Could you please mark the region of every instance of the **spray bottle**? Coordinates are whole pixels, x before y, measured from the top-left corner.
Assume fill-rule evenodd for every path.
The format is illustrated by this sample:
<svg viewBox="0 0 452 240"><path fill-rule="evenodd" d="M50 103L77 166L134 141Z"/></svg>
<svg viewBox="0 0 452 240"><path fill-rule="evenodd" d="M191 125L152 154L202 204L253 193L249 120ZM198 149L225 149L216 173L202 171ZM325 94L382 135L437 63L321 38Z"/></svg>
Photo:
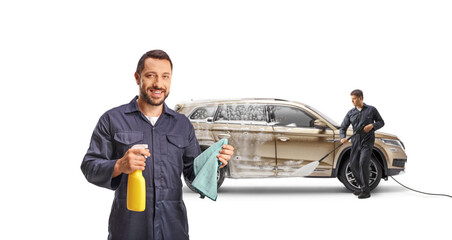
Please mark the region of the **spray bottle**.
<svg viewBox="0 0 452 240"><path fill-rule="evenodd" d="M132 211L141 212L145 210L146 194L146 189L145 180L142 174L142 170L136 170L129 174L128 178L127 197L127 206L128 210ZM138 149L144 149L148 148L148 144L137 144L131 148Z"/></svg>

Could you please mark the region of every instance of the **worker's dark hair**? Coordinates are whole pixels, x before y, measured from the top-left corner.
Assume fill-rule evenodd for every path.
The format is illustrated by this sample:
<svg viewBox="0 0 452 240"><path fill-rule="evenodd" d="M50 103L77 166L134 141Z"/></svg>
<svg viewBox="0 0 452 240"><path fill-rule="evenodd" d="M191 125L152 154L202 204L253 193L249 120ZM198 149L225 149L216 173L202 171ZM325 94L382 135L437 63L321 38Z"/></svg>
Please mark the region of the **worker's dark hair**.
<svg viewBox="0 0 452 240"><path fill-rule="evenodd" d="M363 97L363 93L360 89L356 89L352 91L350 95L353 95L359 98L362 97Z"/></svg>
<svg viewBox="0 0 452 240"><path fill-rule="evenodd" d="M173 68L172 62L171 60L167 53L162 50L153 50L146 52L140 59L137 65L136 73L141 74L142 71L144 67L144 63L147 58L151 58L163 60L167 60L169 61L171 66L171 71Z"/></svg>

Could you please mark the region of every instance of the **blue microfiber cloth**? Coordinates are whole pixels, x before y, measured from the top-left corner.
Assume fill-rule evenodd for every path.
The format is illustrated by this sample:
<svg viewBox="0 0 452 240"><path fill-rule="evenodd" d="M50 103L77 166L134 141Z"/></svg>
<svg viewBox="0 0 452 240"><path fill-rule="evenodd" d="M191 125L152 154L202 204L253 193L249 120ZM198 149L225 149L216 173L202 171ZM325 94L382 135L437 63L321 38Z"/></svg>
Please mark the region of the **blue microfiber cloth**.
<svg viewBox="0 0 452 240"><path fill-rule="evenodd" d="M228 139L222 139L217 142L204 151L204 152L194 159L194 170L195 178L191 185L196 188L201 195L201 198L207 197L216 202L217 194L217 172L222 163L218 161L217 156L222 148L223 145L228 144Z"/></svg>

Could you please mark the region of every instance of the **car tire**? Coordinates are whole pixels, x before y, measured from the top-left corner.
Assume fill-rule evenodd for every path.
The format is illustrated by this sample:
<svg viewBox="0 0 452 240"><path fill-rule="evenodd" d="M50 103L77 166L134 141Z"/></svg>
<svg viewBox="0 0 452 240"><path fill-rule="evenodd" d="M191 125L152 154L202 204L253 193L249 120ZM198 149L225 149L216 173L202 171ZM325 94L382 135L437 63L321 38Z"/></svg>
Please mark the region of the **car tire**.
<svg viewBox="0 0 452 240"><path fill-rule="evenodd" d="M347 189L353 192L359 189L354 176L350 169L350 158L347 158L341 165L338 177L339 179L344 185ZM370 167L370 189L371 191L375 189L378 185L382 177L382 169L381 165L378 161L377 159L372 156L371 158Z"/></svg>
<svg viewBox="0 0 452 240"><path fill-rule="evenodd" d="M217 191L220 188L223 183L225 178L225 174L227 166L226 167L220 168L218 169L217 174ZM198 192L191 184L192 182L188 180L188 179L184 177L184 180L188 188L194 192Z"/></svg>

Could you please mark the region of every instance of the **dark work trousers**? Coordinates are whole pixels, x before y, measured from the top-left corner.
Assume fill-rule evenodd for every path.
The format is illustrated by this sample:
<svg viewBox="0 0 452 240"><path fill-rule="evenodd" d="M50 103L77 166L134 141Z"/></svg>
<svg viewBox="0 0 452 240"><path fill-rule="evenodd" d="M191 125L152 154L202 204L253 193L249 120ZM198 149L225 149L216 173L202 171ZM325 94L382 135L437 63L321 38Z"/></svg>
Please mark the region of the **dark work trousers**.
<svg viewBox="0 0 452 240"><path fill-rule="evenodd" d="M353 174L358 184L363 192L369 192L370 190L369 184L370 174L370 159L375 139L374 134L357 134L352 140L352 147L351 152L350 167Z"/></svg>

